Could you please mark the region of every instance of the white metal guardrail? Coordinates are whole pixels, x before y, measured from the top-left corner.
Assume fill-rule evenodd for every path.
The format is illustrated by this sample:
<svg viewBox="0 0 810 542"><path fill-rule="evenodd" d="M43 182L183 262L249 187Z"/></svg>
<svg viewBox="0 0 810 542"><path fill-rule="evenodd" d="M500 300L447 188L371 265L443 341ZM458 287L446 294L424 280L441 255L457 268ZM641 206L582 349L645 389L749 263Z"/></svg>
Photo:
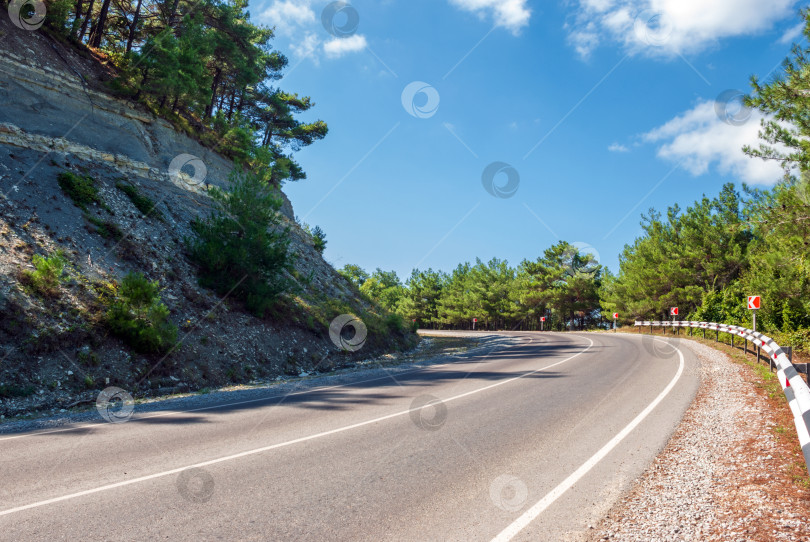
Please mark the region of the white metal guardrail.
<svg viewBox="0 0 810 542"><path fill-rule="evenodd" d="M685 321L635 321L635 327L663 327L700 329L726 333L734 337L740 337L761 348L777 368L777 375L791 409L800 443L809 473L810 473L810 410L810 389L794 366L784 350L772 339L761 333L743 327L709 322Z"/></svg>

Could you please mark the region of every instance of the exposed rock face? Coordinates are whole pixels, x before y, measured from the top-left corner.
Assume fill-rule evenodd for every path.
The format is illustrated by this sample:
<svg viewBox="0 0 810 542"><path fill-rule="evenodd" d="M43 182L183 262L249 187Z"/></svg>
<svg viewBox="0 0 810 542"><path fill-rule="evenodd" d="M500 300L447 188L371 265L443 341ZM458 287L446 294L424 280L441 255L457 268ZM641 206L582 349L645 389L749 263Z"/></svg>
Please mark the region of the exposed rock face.
<svg viewBox="0 0 810 542"><path fill-rule="evenodd" d="M296 255L295 288L264 320L248 314L239 303L198 286L195 267L186 259L184 239L193 235L189 225L194 218L207 215L211 207L206 184L226 187L233 163L147 112L103 93L104 69L36 32L19 31L0 16L0 103L0 365L0 415L15 415L35 408L58 407L93 398L107 385L118 385L134 394L190 389L313 371L324 371L415 343L414 335L383 325L386 315L359 295L358 290L335 271L314 248L311 237L295 221L291 204L282 193L284 226L290 228L292 252ZM165 358L138 355L107 331L102 320L104 308L98 291L131 271L138 271L161 283L162 297L179 329L180 348ZM70 262L67 279L56 299L43 299L19 282L21 270L32 269L32 255L49 253L62 249ZM353 353L342 352L329 338L330 320L348 312L362 316L370 332L364 348ZM56 177L66 170L94 178L103 204L80 210L61 190ZM144 216L120 188L124 182L156 202L159 216ZM170 171L170 163L182 154L197 158L205 165L205 179L198 178L198 168ZM123 238L107 235L97 224L108 223L122 231Z"/></svg>

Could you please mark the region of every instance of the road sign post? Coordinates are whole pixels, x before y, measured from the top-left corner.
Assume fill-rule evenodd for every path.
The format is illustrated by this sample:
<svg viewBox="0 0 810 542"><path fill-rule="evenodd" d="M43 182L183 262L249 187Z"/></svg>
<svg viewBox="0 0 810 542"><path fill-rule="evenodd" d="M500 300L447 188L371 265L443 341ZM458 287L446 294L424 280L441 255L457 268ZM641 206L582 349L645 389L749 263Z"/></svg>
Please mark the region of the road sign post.
<svg viewBox="0 0 810 542"><path fill-rule="evenodd" d="M475 330L475 325L477 321L477 318L473 318L473 324L472 329Z"/></svg>
<svg viewBox="0 0 810 542"><path fill-rule="evenodd" d="M672 316L673 327L674 327L674 323L679 313L679 311L678 307L671 307L670 310L670 316ZM677 332L677 327L676 330Z"/></svg>
<svg viewBox="0 0 810 542"><path fill-rule="evenodd" d="M747 305L748 309L753 311L752 316L752 327L753 331L756 331L756 315L757 311L761 308L761 296L755 295L747 297Z"/></svg>
<svg viewBox="0 0 810 542"><path fill-rule="evenodd" d="M619 316L619 314L620 313L617 312L613 313L613 326L614 332L616 331L617 327L617 320Z"/></svg>
<svg viewBox="0 0 810 542"><path fill-rule="evenodd" d="M541 326L541 331L544 331L544 324L546 317L544 316L540 318Z"/></svg>

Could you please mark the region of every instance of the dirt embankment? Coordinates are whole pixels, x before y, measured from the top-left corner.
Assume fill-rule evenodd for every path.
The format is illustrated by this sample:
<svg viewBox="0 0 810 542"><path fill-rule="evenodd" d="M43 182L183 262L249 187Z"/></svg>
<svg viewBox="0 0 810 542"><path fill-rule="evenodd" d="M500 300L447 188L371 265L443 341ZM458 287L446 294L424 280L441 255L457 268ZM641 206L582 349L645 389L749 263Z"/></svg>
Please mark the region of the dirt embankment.
<svg viewBox="0 0 810 542"><path fill-rule="evenodd" d="M194 389L316 370L326 371L391 351L405 349L416 343L415 335L385 326L385 314L360 296L314 249L311 237L295 222L292 206L282 193L284 222L291 229L296 288L263 320L250 315L239 302L199 287L195 268L187 260L184 239L192 235L191 220L206 215L211 207L208 186L225 186L233 163L134 105L104 94L105 67L38 32L22 32L0 16L0 242L0 415L8 417L39 409L57 409L94 398L106 386L117 385L136 396ZM170 319L179 329L180 346L169 356L147 356L136 353L123 341L111 335L103 323L105 287L133 270L161 283L163 301L171 311ZM62 249L68 260L67 274L54 297L43 297L20 283L21 271L33 269L32 256L50 254ZM328 325L334 317L351 312L364 318L369 335L362 349L347 353L330 341ZM93 177L101 200L82 211L67 196L56 179L63 171ZM180 155L191 155L206 165L204 182L197 168L183 169L184 176L170 175L169 165ZM125 191L126 185L157 204L157 211L145 217Z"/></svg>

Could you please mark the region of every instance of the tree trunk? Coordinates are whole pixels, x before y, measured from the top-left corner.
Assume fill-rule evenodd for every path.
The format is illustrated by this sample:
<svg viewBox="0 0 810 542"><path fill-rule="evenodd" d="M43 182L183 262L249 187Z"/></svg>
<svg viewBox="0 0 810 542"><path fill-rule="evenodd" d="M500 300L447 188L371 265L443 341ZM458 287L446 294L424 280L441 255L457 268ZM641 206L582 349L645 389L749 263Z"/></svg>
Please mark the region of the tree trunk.
<svg viewBox="0 0 810 542"><path fill-rule="evenodd" d="M76 0L75 9L75 16L72 29L71 34L74 39L78 40L78 34L80 27L77 21L81 20L82 16L83 0Z"/></svg>
<svg viewBox="0 0 810 542"><path fill-rule="evenodd" d="M206 118L211 118L215 102L216 102L217 91L222 73L222 69L218 67L215 72L215 76L212 83L211 90L212 94L211 95L210 103L206 106L205 115Z"/></svg>
<svg viewBox="0 0 810 542"><path fill-rule="evenodd" d="M234 107L234 104L236 91L235 90L231 93L231 97L229 105L228 116L228 120L231 120Z"/></svg>
<svg viewBox="0 0 810 542"><path fill-rule="evenodd" d="M103 35L110 3L110 0L104 0L100 10L97 22L94 24L90 39L89 45L96 48L100 47Z"/></svg>
<svg viewBox="0 0 810 542"><path fill-rule="evenodd" d="M240 113L242 112L244 104L244 98L246 91L246 87L243 87L240 92L239 99L239 103L237 107L237 111Z"/></svg>
<svg viewBox="0 0 810 542"><path fill-rule="evenodd" d="M137 26L139 22L139 16L142 4L142 0L138 0L130 30L127 42L126 51L128 55L131 51L132 45L137 30Z"/></svg>
<svg viewBox="0 0 810 542"><path fill-rule="evenodd" d="M177 12L178 10L179 0L174 0L172 8L169 19L169 26L175 31L175 35L177 35L176 28L177 30L178 22Z"/></svg>
<svg viewBox="0 0 810 542"><path fill-rule="evenodd" d="M92 14L95 0L90 0L87 12L81 26L78 37L78 41L82 41L86 33Z"/></svg>

